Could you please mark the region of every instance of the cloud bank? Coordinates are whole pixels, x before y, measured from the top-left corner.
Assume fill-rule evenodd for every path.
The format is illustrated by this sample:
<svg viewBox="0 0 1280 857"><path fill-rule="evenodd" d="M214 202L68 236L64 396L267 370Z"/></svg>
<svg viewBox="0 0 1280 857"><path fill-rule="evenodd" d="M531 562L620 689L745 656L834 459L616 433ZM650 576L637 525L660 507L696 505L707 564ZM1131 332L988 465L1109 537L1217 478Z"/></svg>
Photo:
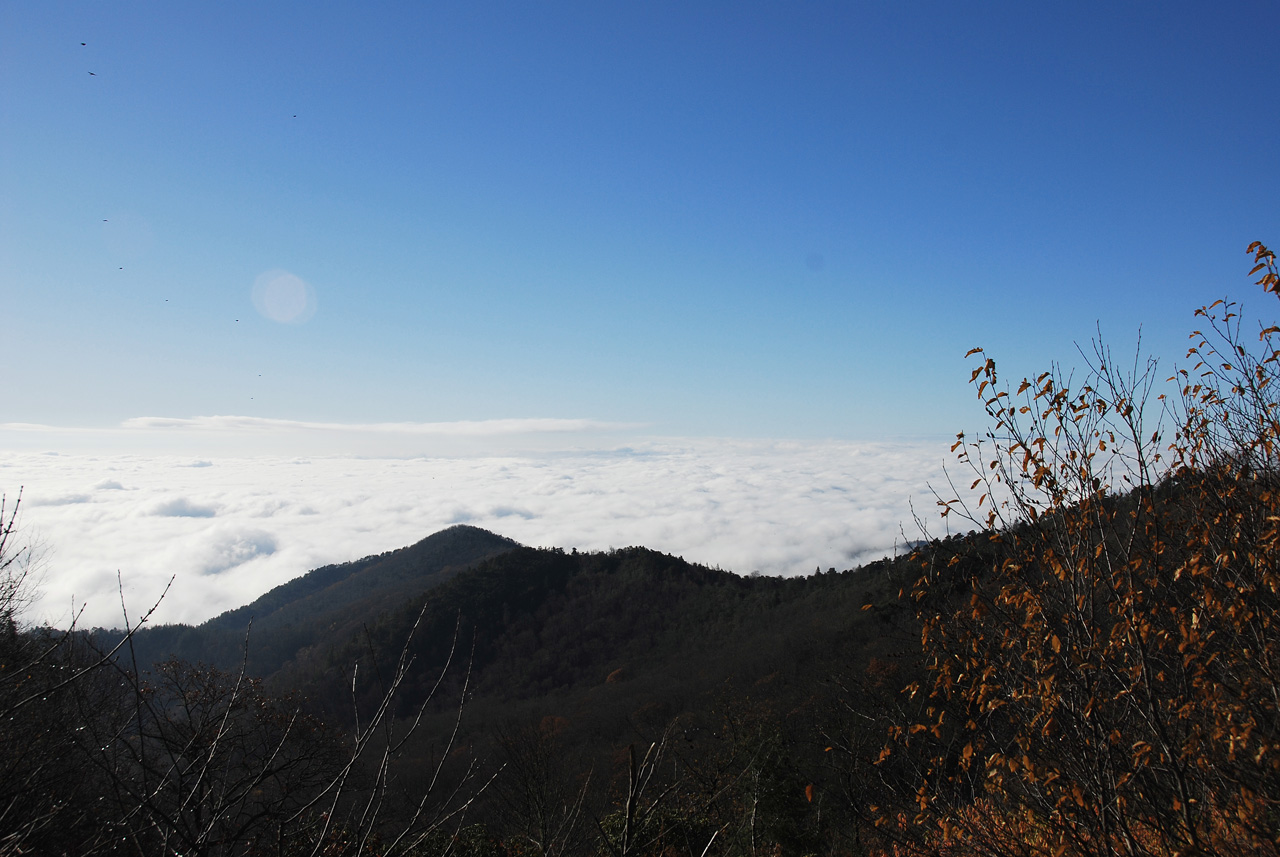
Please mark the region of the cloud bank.
<svg viewBox="0 0 1280 857"><path fill-rule="evenodd" d="M124 431L173 430L257 434L267 432L293 432L298 431L391 434L494 437L492 436L551 432L562 433L634 427L624 424L578 419L535 418L531 419L499 419L479 421L371 423L362 424L314 422L242 416L210 416L189 418L140 417L126 420L120 425Z"/></svg>
<svg viewBox="0 0 1280 857"><path fill-rule="evenodd" d="M586 419L534 418L418 422L352 423L311 421L237 415L216 415L185 418L150 416L132 418L110 427L70 427L18 422L0 423L0 449L38 451L54 448L60 452L130 452L190 454L202 460L213 454L234 457L268 454L289 455L394 457L468 455L492 456L495 450L550 450L563 448L567 442L594 448L607 441L615 442L619 434L643 428L637 424Z"/></svg>
<svg viewBox="0 0 1280 857"><path fill-rule="evenodd" d="M315 457L200 457L123 454L98 455L0 452L0 488L12 498L23 485L24 531L48 547L42 597L35 616L57 624L85 603L84 625L119 625L118 571L131 612L149 607L172 575L175 583L157 613L157 621L199 621L241 604L312 568L405 546L456 522L483 527L530 545L599 550L638 544L742 573L799 574L875 559L916 536L911 507L931 515L933 503L927 484L942 484L947 444L928 442L861 443L669 439L645 441L627 447L486 456L397 458Z"/></svg>

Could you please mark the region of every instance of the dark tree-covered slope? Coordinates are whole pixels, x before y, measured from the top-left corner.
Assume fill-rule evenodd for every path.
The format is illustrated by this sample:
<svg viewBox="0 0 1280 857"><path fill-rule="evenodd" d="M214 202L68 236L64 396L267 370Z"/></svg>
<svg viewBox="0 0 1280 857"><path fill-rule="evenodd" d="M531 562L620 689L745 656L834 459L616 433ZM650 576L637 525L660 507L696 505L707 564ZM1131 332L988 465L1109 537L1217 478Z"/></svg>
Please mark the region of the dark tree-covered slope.
<svg viewBox="0 0 1280 857"><path fill-rule="evenodd" d="M919 572L919 559L883 560L858 569L796 578L745 577L637 546L597 554L526 548L472 528L453 528L408 549L316 571L198 628L159 628L141 636L152 659L174 653L193 661L238 665L250 615L249 668L272 694L297 694L306 709L342 731L375 711L403 655L410 665L390 714L404 731L422 702L434 692L416 731L388 770L397 799L427 790L444 746L491 773L535 744L556 759L557 778L590 783L591 814L607 812L628 745L675 731L688 800L733 804L731 782L749 774L779 790L778 824L808 817L815 824L837 824L832 804L811 805L805 796L808 785L851 806L862 806L871 783L865 766L884 736L882 720L897 703L896 690L919 673L919 632L911 607L898 594ZM512 799L499 789L474 806L475 818L504 830ZM494 547L467 567L438 561L451 541L473 546L469 557ZM796 839L797 854L812 849Z"/></svg>
<svg viewBox="0 0 1280 857"><path fill-rule="evenodd" d="M472 724L496 723L521 711L531 717L579 710L597 729L619 738L636 716L652 718L704 705L728 683L742 688L764 682L772 686L765 695L786 695L843 673L860 674L872 658L891 659L915 643L906 612L895 596L909 573L903 561L882 561L859 570L797 578L744 577L639 547L586 555L551 549L520 548L490 559L386 613L377 621L328 646L311 647L271 678L276 688L300 690L323 706L328 716L342 718L349 709L349 671L359 662L367 674L389 674L420 613L423 617L408 646L415 663L402 704L410 708L430 691L457 638L458 658L471 664ZM367 703L379 692L370 684Z"/></svg>
<svg viewBox="0 0 1280 857"><path fill-rule="evenodd" d="M823 824L853 830L849 807L863 807L876 782L868 767L880 747L901 686L919 673L919 632L910 604L899 599L899 590L919 573L919 559L886 560L853 570L796 578L744 577L635 546L600 554L520 548L489 559L408 601L345 639L306 650L268 680L275 691L300 691L324 720L352 729L352 711L373 711L404 650L413 663L396 701L397 716L412 720L418 704L436 690L418 730L389 769L398 794L411 795L426 789L444 746L488 773L540 759L533 774L585 789L589 815L602 816L621 787L629 744L643 748L667 734L689 806L717 806L727 824L741 800L759 801L758 824L769 836L794 838L792 853L813 853ZM475 806L472 818L508 835L522 798L510 793L518 782L508 776ZM464 679L467 685L459 735L454 735ZM437 682L452 650L453 663L439 688ZM354 669L358 699L350 698ZM806 794L826 795L815 804Z"/></svg>
<svg viewBox="0 0 1280 857"><path fill-rule="evenodd" d="M234 670L242 662L245 640L249 638L249 673L264 676L275 672L302 649L350 637L354 631L423 592L450 579L475 563L518 547L518 542L479 528L459 525L436 533L411 546L350 562L321 567L273 589L248 605L226 612L198 626L171 625L145 629L135 636L134 644L140 665L157 662L171 655Z"/></svg>

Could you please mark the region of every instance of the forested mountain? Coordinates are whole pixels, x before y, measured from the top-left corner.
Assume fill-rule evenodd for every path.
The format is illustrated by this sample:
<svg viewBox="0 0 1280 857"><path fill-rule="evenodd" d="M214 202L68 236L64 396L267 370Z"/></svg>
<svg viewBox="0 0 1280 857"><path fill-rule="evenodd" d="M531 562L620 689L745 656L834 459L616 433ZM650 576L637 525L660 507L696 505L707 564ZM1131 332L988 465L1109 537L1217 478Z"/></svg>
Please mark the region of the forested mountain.
<svg viewBox="0 0 1280 857"><path fill-rule="evenodd" d="M349 637L365 624L376 623L384 612L399 608L403 602L451 578L477 562L517 547L519 543L478 528L460 525L440 531L411 546L349 562L321 567L273 589L246 606L226 612L198 626L176 625L145 627L132 636L138 662L143 667L170 657L202 662L224 669L238 669L248 642L248 672L261 677L275 672L302 649ZM103 635L103 643L112 641L110 632Z"/></svg>
<svg viewBox="0 0 1280 857"><path fill-rule="evenodd" d="M384 822L406 823L413 796L451 790L468 795L466 820L497 836L558 838L548 853L580 850L594 837L592 817L604 821L627 778L627 747L649 747L666 759L662 777L672 796L728 822L745 798L739 780L749 769L758 805L752 834L789 842L790 850L811 851L841 823L853 831L855 798L867 785L850 776L867 750L840 725L852 717L882 717L893 692L917 664L914 616L897 595L915 574L906 558L797 578L745 577L639 547L597 553L527 548L486 531L460 525L433 535L411 547L314 571L199 626L162 626L133 633L133 655L117 661L132 674L134 659L159 698L211 694L230 707L245 682L251 699L284 699L323 728L368 735L369 717L386 725L397 751L362 775L381 783ZM99 634L98 651L119 642L118 635ZM822 750L838 737L840 753Z"/></svg>
<svg viewBox="0 0 1280 857"><path fill-rule="evenodd" d="M479 697L517 703L602 685L655 679L667 695L683 685L714 686L720 679L811 674L852 657L882 656L905 641L890 642L883 630L902 580L890 581L891 562L876 563L859 572L830 572L802 578L744 577L638 547L596 554L521 547L509 539L470 526L454 526L405 548L343 564L322 567L274 589L249 604L195 626L171 625L140 629L132 638L141 667L175 657L228 670L238 670L248 647L247 673L281 689L300 690L320 701L345 692L345 677L356 663L371 658L386 670L407 642L424 676L441 667L455 641L466 650L473 670L473 692ZM882 606L868 613L859 609L878 600Z"/></svg>
<svg viewBox="0 0 1280 857"><path fill-rule="evenodd" d="M725 682L751 683L763 679L804 683L856 668L874 656L887 657L912 645L915 640L893 633L893 619L907 615L895 600L905 574L886 561L858 571L832 572L801 578L743 577L638 547L602 553L567 553L554 549L519 548L494 557L406 602L360 632L308 650L269 679L282 687L300 688L312 699L325 699L341 688L353 665L367 660L386 673L405 644L425 682L441 669L455 643L471 668L472 715L480 716L488 705L500 712L589 703L598 719L607 707L617 716L616 735L640 708L676 714L687 703L723 687ZM426 687L408 687L404 702L416 705ZM342 704L334 700L329 712L341 717Z"/></svg>
<svg viewBox="0 0 1280 857"><path fill-rule="evenodd" d="M639 547L592 554L520 547L508 539L473 527L454 526L405 549L313 571L201 625L146 627L133 636L140 666L175 657L235 672L248 646L247 672L278 692L300 692L325 718L338 723L351 717L350 678L354 668L388 675L404 650L414 659L414 671L402 688L399 703L410 709L423 701L453 653L453 675L471 669L467 729L482 732L520 712L522 717L565 716L573 724L585 717L594 733L622 741L640 720L651 723L707 704L727 687L769 686L768 697L864 669L871 658L894 659L915 643L904 629L909 613L896 597L909 575L902 562L883 561L855 571L821 573L800 578L745 577ZM371 704L383 689L372 683L362 689L361 704Z"/></svg>

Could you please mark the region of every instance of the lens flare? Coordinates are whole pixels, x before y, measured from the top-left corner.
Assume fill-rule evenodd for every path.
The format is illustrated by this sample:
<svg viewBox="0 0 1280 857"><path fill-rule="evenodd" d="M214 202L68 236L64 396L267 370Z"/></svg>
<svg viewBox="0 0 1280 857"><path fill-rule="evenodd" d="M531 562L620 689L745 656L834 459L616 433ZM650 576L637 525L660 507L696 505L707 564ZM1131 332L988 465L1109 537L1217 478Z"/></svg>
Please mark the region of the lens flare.
<svg viewBox="0 0 1280 857"><path fill-rule="evenodd" d="M306 322L315 314L316 308L315 292L311 285L292 273L282 270L270 270L256 277L252 294L252 301L258 312L266 318L283 324L300 324Z"/></svg>

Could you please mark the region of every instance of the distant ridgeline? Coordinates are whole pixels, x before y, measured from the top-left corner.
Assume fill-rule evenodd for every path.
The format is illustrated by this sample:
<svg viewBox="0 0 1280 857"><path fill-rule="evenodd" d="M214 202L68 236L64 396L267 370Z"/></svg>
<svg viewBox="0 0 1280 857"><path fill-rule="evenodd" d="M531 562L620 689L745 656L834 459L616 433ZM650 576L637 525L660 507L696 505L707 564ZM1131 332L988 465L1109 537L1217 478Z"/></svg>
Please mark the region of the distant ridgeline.
<svg viewBox="0 0 1280 857"><path fill-rule="evenodd" d="M920 675L919 630L911 604L898 593L919 574L919 558L886 559L857 569L792 578L738 575L639 547L595 553L529 548L481 529L458 525L400 550L310 572L202 625L150 627L136 634L133 647L140 670L152 670L162 688L165 674L188 675L180 665L157 666L170 657L223 669L222 688L234 686L241 664L286 711L301 711L353 735L385 698L392 701L387 724L398 736L417 723L386 768L393 803L429 793L436 764L473 765L479 782L509 766L467 816L483 828L512 836L511 809L549 799L587 802L584 818L604 817L626 768L627 748L661 741L682 781L704 805L739 806L741 783L770 798L757 801L756 831L787 844L786 854L818 853L826 829L856 830L847 807L862 807L876 789L865 760L880 748L899 687ZM410 664L397 694L384 692L399 663ZM565 829L586 843L596 827ZM820 787L831 799L811 802Z"/></svg>
<svg viewBox="0 0 1280 857"><path fill-rule="evenodd" d="M510 539L470 526L453 526L407 548L352 562L320 568L270 591L252 603L195 626L173 625L143 629L133 645L141 669L172 656L234 672L243 664L277 692L300 691L328 718L343 719L350 708L350 673L356 663L390 674L421 612L422 620L409 645L416 677L406 690L405 706L424 697L456 642L455 673L472 666L472 719L527 708L530 716L565 707L590 709L605 684L621 718L604 729L615 734L646 704L654 717L670 717L690 702L733 683L813 681L853 668L859 671L874 657L891 658L919 643L900 630L910 608L897 602L898 589L912 573L902 560L877 562L858 570L793 578L736 575L640 547L591 554L522 547Z"/></svg>
<svg viewBox="0 0 1280 857"><path fill-rule="evenodd" d="M208 664L226 670L237 670L244 661L246 642L248 646L247 672L262 677L273 674L305 648L351 638L365 626L376 623L380 616L481 561L521 546L517 542L478 528L459 525L443 530L411 546L349 562L321 567L274 588L248 605L226 612L197 626L181 624L146 627L134 636L134 650L140 667L144 668L171 657Z"/></svg>

